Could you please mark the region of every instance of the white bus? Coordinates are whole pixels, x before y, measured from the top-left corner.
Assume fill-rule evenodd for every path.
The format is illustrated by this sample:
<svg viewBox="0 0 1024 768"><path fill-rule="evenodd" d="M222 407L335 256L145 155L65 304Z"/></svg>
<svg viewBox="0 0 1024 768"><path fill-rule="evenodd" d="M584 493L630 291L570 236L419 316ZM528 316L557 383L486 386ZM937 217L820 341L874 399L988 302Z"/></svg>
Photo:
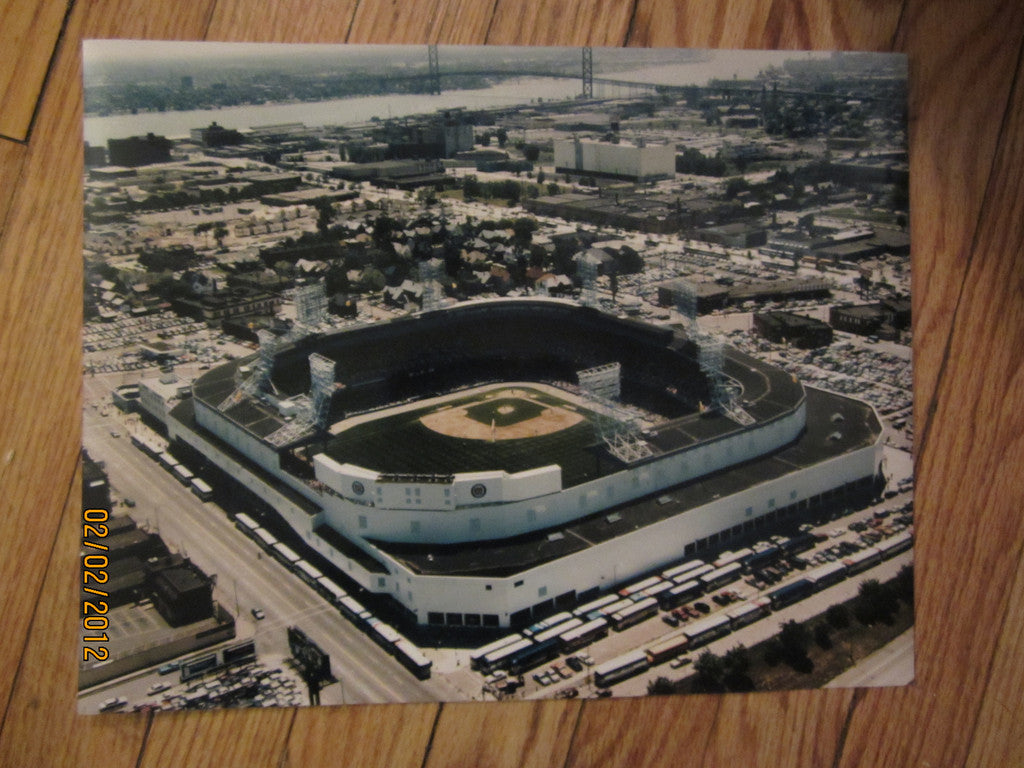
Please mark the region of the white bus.
<svg viewBox="0 0 1024 768"><path fill-rule="evenodd" d="M211 500L213 493L212 489L202 478L193 478L191 482L191 490L199 499L205 502Z"/></svg>
<svg viewBox="0 0 1024 768"><path fill-rule="evenodd" d="M559 637L562 652L567 653L589 644L608 635L608 621L602 617L597 617L579 626L562 633Z"/></svg>
<svg viewBox="0 0 1024 768"><path fill-rule="evenodd" d="M476 670L481 669L481 663L486 656L523 640L523 636L518 633L514 633L479 648L470 654L470 668Z"/></svg>
<svg viewBox="0 0 1024 768"><path fill-rule="evenodd" d="M730 618L723 613L698 620L686 627L683 631L689 640L691 648L708 643L725 635L731 631Z"/></svg>
<svg viewBox="0 0 1024 768"><path fill-rule="evenodd" d="M702 560L697 559L686 562L680 565L666 570L661 573L663 579L675 581L677 576L683 576L691 571L706 565L708 565Z"/></svg>
<svg viewBox="0 0 1024 768"><path fill-rule="evenodd" d="M630 652L602 664L594 667L594 684L599 687L606 687L647 670L650 667L646 651L641 649Z"/></svg>

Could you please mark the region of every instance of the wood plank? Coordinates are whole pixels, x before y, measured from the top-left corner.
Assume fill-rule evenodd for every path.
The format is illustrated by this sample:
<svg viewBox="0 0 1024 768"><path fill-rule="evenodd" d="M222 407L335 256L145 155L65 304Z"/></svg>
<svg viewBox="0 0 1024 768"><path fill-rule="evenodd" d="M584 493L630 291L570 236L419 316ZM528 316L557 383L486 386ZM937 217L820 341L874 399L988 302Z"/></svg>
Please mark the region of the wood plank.
<svg viewBox="0 0 1024 768"><path fill-rule="evenodd" d="M714 728L708 739L702 766L740 765L819 766L832 764L840 747L842 730L854 697L854 689L828 689L819 691L795 691L773 694L758 693L725 697L718 710ZM651 763L668 766L674 763L670 760Z"/></svg>
<svg viewBox="0 0 1024 768"><path fill-rule="evenodd" d="M980 213L976 241L964 253L945 249L934 270L964 273L964 286L953 327L948 366L939 384L933 431L918 460L920 486L919 523L916 530L918 598L918 688L891 700L879 693L868 694L851 719L849 740L840 765L962 765L968 756L975 722L979 723L977 757L1020 751L1019 719L1015 735L995 732L1007 716L999 704L1008 697L1019 700L1019 687L1006 687L1020 681L1019 622L1011 623L1019 614L1024 523L1019 511L1024 500L1020 470L1024 462L1024 396L1021 389L1024 310L1020 301L1020 254L1024 248L1024 199L1018 178L1024 162L1024 89L1018 62L1017 86L1001 131L990 183L979 197ZM970 144L970 132L964 124L959 142ZM965 234L953 232L950 239L956 241Z"/></svg>
<svg viewBox="0 0 1024 768"><path fill-rule="evenodd" d="M13 141L0 139L0 177L6 181L0 187L0 239L5 231L5 225L11 202L18 185L27 149L27 145Z"/></svg>
<svg viewBox="0 0 1024 768"><path fill-rule="evenodd" d="M983 697L981 709L970 743L970 750L965 764L967 768L987 768L991 766L1020 766L1024 764L1024 697L1020 694L1024 687L1024 635L1021 629L1024 625L1024 559L1019 559L1016 579L1010 592L1010 605L1002 625L987 686Z"/></svg>
<svg viewBox="0 0 1024 768"><path fill-rule="evenodd" d="M897 26L905 3L901 0L889 0L885 2L874 0L857 0L841 3L799 0L774 0L767 21L763 46L773 48L867 50L891 50Z"/></svg>
<svg viewBox="0 0 1024 768"><path fill-rule="evenodd" d="M418 768L422 765L440 704L410 704L406 705L390 705L302 708L297 711L282 764L313 768Z"/></svg>
<svg viewBox="0 0 1024 768"><path fill-rule="evenodd" d="M766 46L765 31L773 0L727 0L710 4L699 0L639 0L627 45L714 48L754 48Z"/></svg>
<svg viewBox="0 0 1024 768"><path fill-rule="evenodd" d="M52 0L37 0L30 2L15 0L0 0L0 51L5 52L0 58L0 135L18 140L26 140L67 10L66 4Z"/></svg>
<svg viewBox="0 0 1024 768"><path fill-rule="evenodd" d="M77 690L80 614L75 598L80 578L78 556L81 539L81 483L79 474L74 483L64 489L67 498L61 525L48 567L27 643L9 643L18 652L24 650L14 692L0 731L0 766L66 767L93 765L122 766L134 765L143 743L147 718L144 714L77 716L73 693Z"/></svg>
<svg viewBox="0 0 1024 768"><path fill-rule="evenodd" d="M910 183L912 248L914 279L912 299L915 341L915 424L918 448L928 440L928 418L932 409L956 306L977 224L1010 89L1011 78L1024 30L1024 4L987 0L966 5L955 1L909 0L895 48L910 52L909 138L911 162Z"/></svg>
<svg viewBox="0 0 1024 768"><path fill-rule="evenodd" d="M347 43L396 43L419 44L434 43L479 45L485 42L493 11L492 3L475 0L420 0L415 3L396 3L389 0L365 0L359 3Z"/></svg>
<svg viewBox="0 0 1024 768"><path fill-rule="evenodd" d="M703 752L714 727L717 712L723 698L719 696L681 696L677 697L655 697L585 702L579 725L571 746L566 768L583 768L590 765L611 768L618 766L694 765Z"/></svg>
<svg viewBox="0 0 1024 768"><path fill-rule="evenodd" d="M425 768L444 768L448 766L473 766L477 768L541 768L564 764L581 704L577 701L548 701L538 702L478 703L448 704L444 706Z"/></svg>
<svg viewBox="0 0 1024 768"><path fill-rule="evenodd" d="M347 43L362 43L425 44L434 40L436 33L434 26L442 6L441 0L421 0L415 3L397 2L390 0L371 0L367 2L360 2L355 14Z"/></svg>
<svg viewBox="0 0 1024 768"><path fill-rule="evenodd" d="M271 768L281 765L285 742L295 713L293 709L266 709L259 709L161 713L154 715L139 768L175 768L188 765L192 768L220 768L224 766L245 766L249 768Z"/></svg>
<svg viewBox="0 0 1024 768"><path fill-rule="evenodd" d="M475 45L484 44L487 40L487 34L493 20L494 0L442 0L434 18L430 21L428 41L446 44Z"/></svg>
<svg viewBox="0 0 1024 768"><path fill-rule="evenodd" d="M625 44L634 4L610 0L564 0L560 2L532 2L528 0L498 0L487 40L488 45L552 45L575 46L587 45L600 46L619 46Z"/></svg>
<svg viewBox="0 0 1024 768"><path fill-rule="evenodd" d="M0 304L0 421L5 493L0 501L0 579L18 588L0 590L0 613L4 618L8 641L0 661L0 701L9 714L20 714L5 721L3 741L28 742L47 731L53 710L70 713L69 695L76 687L70 677L48 686L41 693L32 688L47 677L38 655L72 654L73 645L62 632L74 622L51 623L52 615L35 603L58 528L64 498L76 470L81 446L81 250L82 108L79 42L85 32L88 36L200 35L209 9L208 1L156 8L145 0L113 0L75 9L60 48L53 75L43 99L0 244L0 272L3 276L4 299ZM34 611L39 611L37 643L27 645L25 659L19 659ZM74 612L71 583L65 582L61 591L48 596ZM76 547L57 554L74 570ZM93 732L86 728L69 731L74 738L90 740ZM140 718L129 718L121 727L145 727ZM19 688L9 700L20 662ZM78 749L72 740L66 749ZM80 510L80 497L72 502ZM24 680L30 669L34 679Z"/></svg>
<svg viewBox="0 0 1024 768"><path fill-rule="evenodd" d="M358 0L276 0L270 3L263 0L218 0L204 37L209 40L238 41L327 43L345 42Z"/></svg>

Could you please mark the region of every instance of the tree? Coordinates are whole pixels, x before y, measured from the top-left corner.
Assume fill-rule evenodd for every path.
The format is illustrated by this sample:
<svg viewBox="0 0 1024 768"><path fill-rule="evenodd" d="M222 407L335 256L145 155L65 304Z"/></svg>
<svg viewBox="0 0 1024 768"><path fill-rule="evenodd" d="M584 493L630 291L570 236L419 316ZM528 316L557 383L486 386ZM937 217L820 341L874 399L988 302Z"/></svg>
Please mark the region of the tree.
<svg viewBox="0 0 1024 768"><path fill-rule="evenodd" d="M710 651L704 651L694 664L694 669L697 674L696 687L703 692L714 692L722 690L722 679L725 673L725 665L722 658Z"/></svg>
<svg viewBox="0 0 1024 768"><path fill-rule="evenodd" d="M674 684L667 678L660 676L654 680L649 682L647 689L648 695L670 695L676 693Z"/></svg>
<svg viewBox="0 0 1024 768"><path fill-rule="evenodd" d="M534 144L526 144L523 149L524 158L531 163L537 162L540 154L540 147Z"/></svg>
<svg viewBox="0 0 1024 768"><path fill-rule="evenodd" d="M338 293L348 292L350 286L347 274L347 269L343 261L339 260L332 264L325 275L325 291L329 297Z"/></svg>
<svg viewBox="0 0 1024 768"><path fill-rule="evenodd" d="M837 629L842 629L848 627L850 622L849 612L845 605L841 604L834 604L827 609L825 614L826 620L829 624Z"/></svg>
<svg viewBox="0 0 1024 768"><path fill-rule="evenodd" d="M317 223L317 229L323 235L327 233L331 223L334 219L336 214L332 204L329 201L323 200L316 203L316 209L318 214Z"/></svg>
<svg viewBox="0 0 1024 768"><path fill-rule="evenodd" d="M218 248L222 249L224 239L229 233L227 229L222 224L218 223L214 229L212 234L218 244Z"/></svg>
<svg viewBox="0 0 1024 768"><path fill-rule="evenodd" d="M906 565L901 568L896 577L894 584L895 591L899 599L909 605L913 604L914 598L914 571L912 565Z"/></svg>
<svg viewBox="0 0 1024 768"><path fill-rule="evenodd" d="M504 148L506 145L508 138L508 134L506 129L502 127L497 129L496 133L496 137L498 142L499 147Z"/></svg>
<svg viewBox="0 0 1024 768"><path fill-rule="evenodd" d="M729 690L740 691L753 690L754 686L753 682L749 676L750 664L749 651L742 643L726 652L722 660L724 669L724 681Z"/></svg>
<svg viewBox="0 0 1024 768"><path fill-rule="evenodd" d="M875 579L870 579L862 582L859 590L858 607L858 617L863 623L870 624L878 621L889 623L892 619L892 615L898 608L895 592L890 586L881 584Z"/></svg>
<svg viewBox="0 0 1024 768"><path fill-rule="evenodd" d="M478 179L475 175L468 175L463 178L462 188L465 199L479 198L482 193L482 187Z"/></svg>
<svg viewBox="0 0 1024 768"><path fill-rule="evenodd" d="M394 248L392 241L392 232L402 229L402 223L385 213L381 213L374 221L372 238L374 243L379 249L388 253L394 253Z"/></svg>
<svg viewBox="0 0 1024 768"><path fill-rule="evenodd" d="M807 650L810 640L810 633L804 625L794 620L790 620L783 623L778 637L784 654L787 658L796 659L806 657Z"/></svg>
<svg viewBox="0 0 1024 768"><path fill-rule="evenodd" d="M824 650L830 649L833 645L831 640L829 626L826 622L820 622L815 626L814 633L815 643Z"/></svg>
<svg viewBox="0 0 1024 768"><path fill-rule="evenodd" d="M514 235L514 241L517 247L524 250L528 249L532 241L532 233L537 230L538 226L536 219L529 217L521 217L514 220L512 227Z"/></svg>
<svg viewBox="0 0 1024 768"><path fill-rule="evenodd" d="M733 199L740 194L749 190L750 186L746 179L739 177L733 177L727 181L725 189L725 195L727 199Z"/></svg>

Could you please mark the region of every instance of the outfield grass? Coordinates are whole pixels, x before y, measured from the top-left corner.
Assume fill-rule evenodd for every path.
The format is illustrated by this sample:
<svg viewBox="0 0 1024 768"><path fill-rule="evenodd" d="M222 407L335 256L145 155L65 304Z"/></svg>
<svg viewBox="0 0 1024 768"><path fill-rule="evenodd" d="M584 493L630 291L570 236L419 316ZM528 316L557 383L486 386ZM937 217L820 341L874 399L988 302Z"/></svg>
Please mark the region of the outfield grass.
<svg viewBox="0 0 1024 768"><path fill-rule="evenodd" d="M573 426L545 436L494 441L476 440L445 436L424 426L419 418L439 407L434 405L365 422L343 431L328 443L326 453L340 463L351 463L378 471L396 473L434 473L439 474L499 470L514 473L537 467L556 464L562 467L563 486L575 485L600 476L595 455L587 449L598 441L588 418ZM489 398L483 393L446 402L443 407L469 406L475 413L474 418L489 425L493 414L496 426L504 419L513 424L535 416L547 405L566 407L566 401L536 390L529 390L535 403L519 398ZM515 403L517 412L506 414L497 413L500 406Z"/></svg>

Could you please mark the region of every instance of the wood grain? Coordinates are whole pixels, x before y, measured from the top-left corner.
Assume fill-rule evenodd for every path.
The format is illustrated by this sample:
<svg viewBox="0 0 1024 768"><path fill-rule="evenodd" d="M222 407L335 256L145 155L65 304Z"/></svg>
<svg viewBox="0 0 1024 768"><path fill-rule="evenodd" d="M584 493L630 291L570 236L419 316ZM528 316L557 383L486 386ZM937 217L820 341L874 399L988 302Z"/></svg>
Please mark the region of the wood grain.
<svg viewBox="0 0 1024 768"><path fill-rule="evenodd" d="M26 139L67 9L64 3L45 0L26 2L15 0L3 0L0 4L0 51L4 52L0 59L0 136L21 140Z"/></svg>
<svg viewBox="0 0 1024 768"><path fill-rule="evenodd" d="M77 467L80 449L81 321L81 247L82 109L79 42L85 35L199 35L210 6L198 3L199 13L190 13L188 5L162 6L163 24L143 12L146 1L94 3L89 14L81 7L74 9L49 85L44 95L0 245L0 273L4 278L5 300L0 303L0 430L0 457L4 462L4 492L0 498L0 583L18 586L0 591L0 614L4 618L7 641L25 656L5 652L0 658L0 702L7 714L0 737L5 743L38 740L55 708L68 715L74 709L60 689L76 690L74 673L49 682L39 694L19 694L17 703L8 701L16 671L22 692L47 680L48 671L68 668L39 663L40 654L73 662L78 652L69 630L74 628L73 582L50 581L39 591L51 554L65 500ZM54 573L64 574L75 571L75 548L59 549ZM24 642L35 610L36 642ZM85 727L73 732L89 742L91 732ZM120 727L142 722L137 718L129 718ZM72 504L80 515L80 492ZM51 602L50 611L41 619L41 610Z"/></svg>
<svg viewBox="0 0 1024 768"><path fill-rule="evenodd" d="M700 0L639 0L627 44L637 46L666 46L724 48L752 48L763 44L768 18L773 5L771 0L725 0L711 4Z"/></svg>
<svg viewBox="0 0 1024 768"><path fill-rule="evenodd" d="M796 691L779 694L754 694L726 696L719 708L703 757L702 765L709 767L739 765L747 766L770 765L814 766L831 764L841 745L843 727L854 696L853 690L830 689L821 691Z"/></svg>
<svg viewBox="0 0 1024 768"><path fill-rule="evenodd" d="M86 718L77 716L73 693L77 689L80 613L75 596L79 577L78 551L81 539L81 483L79 479L65 489L62 520L34 615L28 642L18 643L17 652L21 654L15 689L0 732L0 766L19 768L23 766L134 766L142 748L147 720L146 714L127 714L122 717L104 715Z"/></svg>
<svg viewBox="0 0 1024 768"><path fill-rule="evenodd" d="M0 139L0 179L4 179L4 183L0 184L0 238L3 238L7 216L14 193L19 184L22 167L27 150L27 145L9 140Z"/></svg>
<svg viewBox="0 0 1024 768"><path fill-rule="evenodd" d="M275 0L271 3L260 0L218 0L203 38L208 40L237 41L329 43L340 43L346 41L358 0Z"/></svg>
<svg viewBox="0 0 1024 768"><path fill-rule="evenodd" d="M584 703L582 716L571 746L567 768L586 768L600 766L695 765L699 764L714 727L715 717L723 698L711 696L689 696L678 698L642 698L611 701L589 701Z"/></svg>
<svg viewBox="0 0 1024 768"><path fill-rule="evenodd" d="M934 340L949 338L988 180L1024 31L1024 4L991 0L963 4L955 1L909 0L896 45L910 54L909 138L911 161L910 185L912 250L914 263L912 300L915 338L915 420L918 452L926 444L936 391L947 346Z"/></svg>
<svg viewBox="0 0 1024 768"><path fill-rule="evenodd" d="M369 706L305 708L297 711L281 764L298 768L417 768L422 765L440 705L426 704L380 705Z"/></svg>
<svg viewBox="0 0 1024 768"><path fill-rule="evenodd" d="M642 1L582 0L363 0L257 3L253 0L74 0L66 34L56 36L69 5L59 0L0 3L0 51L9 52L0 63L0 134L11 115L25 125L28 144L0 141L0 547L0 611L8 634L0 662L0 766L314 765L672 765L1009 766L1023 763L1024 589L1021 453L1022 250L1020 173L1024 163L1020 54L1024 32L1024 6L1010 1L861 0L839 4L806 0ZM922 442L918 457L918 684L898 689L511 705L426 705L238 713L76 717L72 696L76 665L74 589L78 502L79 391L81 101L77 47L82 36L264 40L491 43L896 48L911 56L910 119L917 421Z"/></svg>
<svg viewBox="0 0 1024 768"><path fill-rule="evenodd" d="M614 0L563 0L559 2L538 3L531 0L498 0L486 42L493 45L566 45L619 46L625 43L633 10L633 3Z"/></svg>
<svg viewBox="0 0 1024 768"><path fill-rule="evenodd" d="M542 768L564 764L580 708L580 701L546 701L537 703L517 702L495 706L485 703L469 703L447 704L443 708L425 768L465 767L470 768Z"/></svg>
<svg viewBox="0 0 1024 768"><path fill-rule="evenodd" d="M919 462L921 484L931 492L923 499L916 551L935 555L919 557L916 577L929 588L920 591L916 636L919 642L919 694L903 699L901 716L893 717L892 702L874 692L851 723L851 740L865 743L858 757L843 763L850 766L875 762L882 742L900 746L886 758L897 764L960 765L965 760L977 713L988 698L987 722L998 721L994 702L1005 696L1005 662L1001 679L992 672L995 655L997 638L1013 647L1021 627L1006 620L1024 546L1024 520L1020 517L1024 424L1021 391L1021 351L1024 347L1024 308L1021 303L1021 254L1024 243L1024 202L1019 185L1019 170L1024 160L1024 101L1018 68L1017 87L1000 134L991 180L987 186L975 241L971 246L945 374L939 385L933 432ZM882 707L890 712L882 724L874 718Z"/></svg>
<svg viewBox="0 0 1024 768"><path fill-rule="evenodd" d="M273 768L280 765L280 760L295 713L292 709L266 709L254 710L225 710L201 712L175 712L153 717L139 768L177 768L184 765L200 768L220 768L224 766L246 766L250 768Z"/></svg>

